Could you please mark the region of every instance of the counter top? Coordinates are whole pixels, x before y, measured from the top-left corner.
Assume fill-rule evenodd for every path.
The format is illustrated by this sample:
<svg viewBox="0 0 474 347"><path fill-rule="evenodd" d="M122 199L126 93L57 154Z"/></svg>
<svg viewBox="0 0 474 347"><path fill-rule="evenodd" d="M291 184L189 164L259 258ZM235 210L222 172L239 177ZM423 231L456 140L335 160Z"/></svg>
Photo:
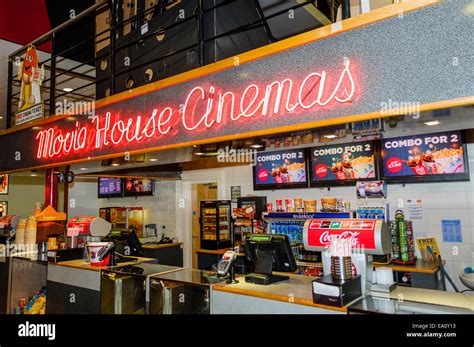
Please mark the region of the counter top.
<svg viewBox="0 0 474 347"><path fill-rule="evenodd" d="M156 259L139 257L131 257L133 258L137 258L137 260L131 260L133 261L118 263L115 267L101 266L92 266L87 262L82 259L78 259L74 260L59 262L53 265L69 267L86 270L95 271L105 270L112 269L118 266L135 265L146 262L152 261L156 261Z"/></svg>
<svg viewBox="0 0 474 347"><path fill-rule="evenodd" d="M409 287L401 286L397 286L397 288L390 293L390 299L402 300L405 302L412 302L459 308L468 309L474 312L474 295L469 294L427 289Z"/></svg>
<svg viewBox="0 0 474 347"><path fill-rule="evenodd" d="M316 304L313 302L312 291L312 282L316 277L305 276L285 273L280 274L290 276L289 280L267 285L261 285L249 283L246 283L244 277L238 277L239 283L235 284L228 284L224 283L214 284L212 287L213 290L243 295L284 302L286 302L335 311L343 312L347 312L348 306L340 307L326 305Z"/></svg>
<svg viewBox="0 0 474 347"><path fill-rule="evenodd" d="M378 264L374 264L374 268L381 267L388 267L393 269L393 271L411 272L422 273L434 274L439 268L437 262L432 261L425 262L418 258L415 265L406 265L390 264L384 265ZM442 263L445 264L445 261Z"/></svg>
<svg viewBox="0 0 474 347"><path fill-rule="evenodd" d="M172 242L174 243L162 244L143 244L143 246L141 247L148 249L159 249L173 247L177 247L182 245L184 243L180 242Z"/></svg>
<svg viewBox="0 0 474 347"><path fill-rule="evenodd" d="M216 273L209 271L204 270L192 269L185 268L179 271L170 272L162 274L153 275L151 279L167 280L173 282L202 285L209 286L214 283L224 282L229 277L218 277Z"/></svg>

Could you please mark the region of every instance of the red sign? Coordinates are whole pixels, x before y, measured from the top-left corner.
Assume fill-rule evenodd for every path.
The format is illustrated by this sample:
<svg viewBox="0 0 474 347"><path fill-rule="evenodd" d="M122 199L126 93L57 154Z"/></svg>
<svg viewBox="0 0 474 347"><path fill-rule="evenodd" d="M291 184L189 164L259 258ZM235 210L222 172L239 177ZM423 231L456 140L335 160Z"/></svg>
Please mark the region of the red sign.
<svg viewBox="0 0 474 347"><path fill-rule="evenodd" d="M145 148L166 144L166 139L178 135L182 132L199 132L222 127L230 123L269 122L269 128L271 117L283 116L297 117L299 113L332 107L336 104L349 103L353 101L356 90L349 59L345 59L340 73L331 74L323 70L311 72L299 80L289 78L273 81L263 85L251 84L241 91L231 91L211 85L206 87L196 86L189 91L182 104L168 105L154 105L148 112L127 117L116 111L107 110L96 114L91 120L76 121L75 126L66 130L53 126L40 131L36 134L36 158L42 160L66 158L82 153L105 151L116 153L131 148ZM126 110L128 114L132 110Z"/></svg>
<svg viewBox="0 0 474 347"><path fill-rule="evenodd" d="M337 221L326 220L311 220L308 227L307 235L308 245L312 247L320 247L327 248L333 239L350 239L353 248L358 248L372 250L376 248L375 241L375 229L376 221L370 220Z"/></svg>
<svg viewBox="0 0 474 347"><path fill-rule="evenodd" d="M261 169L258 173L258 179L260 182L264 182L267 181L269 173L268 172L266 169Z"/></svg>
<svg viewBox="0 0 474 347"><path fill-rule="evenodd" d="M319 164L315 166L314 173L317 177L322 178L326 177L328 174L328 167L324 164Z"/></svg>
<svg viewBox="0 0 474 347"><path fill-rule="evenodd" d="M400 158L396 157L392 157L394 158L390 158L386 163L387 170L392 173L397 173L403 169L403 165L404 165Z"/></svg>

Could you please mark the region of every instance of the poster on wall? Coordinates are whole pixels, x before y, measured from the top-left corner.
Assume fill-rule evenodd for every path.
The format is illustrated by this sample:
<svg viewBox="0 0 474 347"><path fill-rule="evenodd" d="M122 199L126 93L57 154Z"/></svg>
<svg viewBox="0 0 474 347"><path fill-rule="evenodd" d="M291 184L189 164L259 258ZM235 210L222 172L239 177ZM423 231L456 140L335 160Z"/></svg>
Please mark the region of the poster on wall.
<svg viewBox="0 0 474 347"><path fill-rule="evenodd" d="M9 175L7 174L3 175L0 175L0 195L7 195L9 190Z"/></svg>
<svg viewBox="0 0 474 347"><path fill-rule="evenodd" d="M356 181L376 179L378 175L375 157L375 143L370 141L323 146L311 148L310 164L311 168L311 186L329 185L333 184L337 185L352 184Z"/></svg>
<svg viewBox="0 0 474 347"><path fill-rule="evenodd" d="M0 201L0 217L4 217L8 215L8 202L6 201Z"/></svg>
<svg viewBox="0 0 474 347"><path fill-rule="evenodd" d="M258 190L283 189L288 188L300 188L307 187L308 182L307 175L307 170L306 149L288 149L288 150L269 152L261 152L256 155L256 162L254 166L253 175L254 189Z"/></svg>
<svg viewBox="0 0 474 347"><path fill-rule="evenodd" d="M125 179L124 184L124 196L150 196L154 195L154 180L150 179L142 178L138 179L137 177L132 179Z"/></svg>
<svg viewBox="0 0 474 347"><path fill-rule="evenodd" d="M381 150L383 178L393 182L439 181L450 180L469 180L469 174L466 147L463 141L463 133L458 131L445 132L386 139L381 141L382 151Z"/></svg>

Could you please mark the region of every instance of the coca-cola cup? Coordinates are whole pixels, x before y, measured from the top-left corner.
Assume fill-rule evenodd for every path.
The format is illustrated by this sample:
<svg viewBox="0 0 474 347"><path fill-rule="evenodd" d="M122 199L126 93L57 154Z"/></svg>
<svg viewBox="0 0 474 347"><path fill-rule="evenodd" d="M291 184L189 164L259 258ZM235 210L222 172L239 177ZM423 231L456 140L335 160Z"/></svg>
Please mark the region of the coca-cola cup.
<svg viewBox="0 0 474 347"><path fill-rule="evenodd" d="M283 204L282 200L276 200L277 213L278 212L283 212Z"/></svg>
<svg viewBox="0 0 474 347"><path fill-rule="evenodd" d="M286 212L293 212L293 200L291 199L285 199L285 202Z"/></svg>
<svg viewBox="0 0 474 347"><path fill-rule="evenodd" d="M335 175L338 180L343 180L347 179L347 174L343 171L339 171L335 172Z"/></svg>
<svg viewBox="0 0 474 347"><path fill-rule="evenodd" d="M273 205L272 203L268 203L266 204L267 210L267 212L273 212Z"/></svg>

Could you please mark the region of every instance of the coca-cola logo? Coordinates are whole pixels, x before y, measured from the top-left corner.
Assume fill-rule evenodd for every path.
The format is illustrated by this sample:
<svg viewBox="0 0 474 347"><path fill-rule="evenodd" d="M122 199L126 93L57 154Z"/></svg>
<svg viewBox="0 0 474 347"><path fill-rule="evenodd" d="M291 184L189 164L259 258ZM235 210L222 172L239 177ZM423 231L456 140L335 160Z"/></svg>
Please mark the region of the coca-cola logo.
<svg viewBox="0 0 474 347"><path fill-rule="evenodd" d="M269 176L268 171L266 169L262 169L258 172L257 176L259 181L263 182L267 181L267 180Z"/></svg>
<svg viewBox="0 0 474 347"><path fill-rule="evenodd" d="M351 243L353 247L358 245L359 241L358 237L360 233L361 232L349 231L345 231L340 234L337 234L331 233L328 231L324 231L320 236L320 244L325 245L329 245L333 239L347 239L351 240Z"/></svg>
<svg viewBox="0 0 474 347"><path fill-rule="evenodd" d="M394 158L390 158L386 163L386 166L387 170L391 173L396 173L400 172L403 168L403 163L400 158L396 157L392 157Z"/></svg>
<svg viewBox="0 0 474 347"><path fill-rule="evenodd" d="M326 165L324 164L319 164L315 166L314 172L317 177L322 178L326 177L328 173L328 169Z"/></svg>

